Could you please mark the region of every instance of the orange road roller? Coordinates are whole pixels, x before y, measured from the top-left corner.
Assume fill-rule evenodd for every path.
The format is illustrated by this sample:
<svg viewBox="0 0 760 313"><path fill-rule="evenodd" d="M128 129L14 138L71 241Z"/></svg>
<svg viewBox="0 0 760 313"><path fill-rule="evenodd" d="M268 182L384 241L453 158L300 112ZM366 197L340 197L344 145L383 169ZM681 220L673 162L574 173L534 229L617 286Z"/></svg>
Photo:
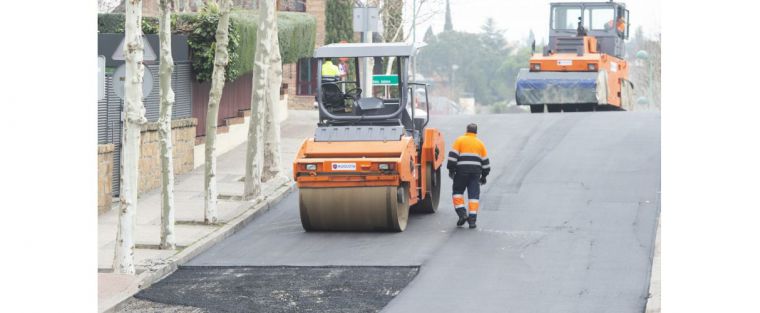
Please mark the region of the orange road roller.
<svg viewBox="0 0 760 313"><path fill-rule="evenodd" d="M319 111L319 120L314 137L304 140L293 164L293 175L299 189L299 207L302 226L307 231L403 231L406 227L410 210L425 213L434 213L439 205L442 165L445 157L445 143L438 129L427 127L429 120L429 103L427 97L427 85L408 81L409 66L419 46L401 43L343 43L324 46L317 49L313 61L317 62L318 87L316 99ZM361 74L366 67L365 58L394 57L396 74L370 78ZM324 76L323 66L334 66L333 61L353 60L357 72L346 75L347 79ZM365 78L349 81L350 77Z"/></svg>
<svg viewBox="0 0 760 313"><path fill-rule="evenodd" d="M557 112L632 110L633 86L628 77L628 63L623 57L625 53L625 41L629 36L629 13L624 3L608 2L573 2L551 3L549 44L544 49L543 53L534 53L529 62L529 68L521 70L518 75L515 88L516 104L529 106L532 113Z"/></svg>

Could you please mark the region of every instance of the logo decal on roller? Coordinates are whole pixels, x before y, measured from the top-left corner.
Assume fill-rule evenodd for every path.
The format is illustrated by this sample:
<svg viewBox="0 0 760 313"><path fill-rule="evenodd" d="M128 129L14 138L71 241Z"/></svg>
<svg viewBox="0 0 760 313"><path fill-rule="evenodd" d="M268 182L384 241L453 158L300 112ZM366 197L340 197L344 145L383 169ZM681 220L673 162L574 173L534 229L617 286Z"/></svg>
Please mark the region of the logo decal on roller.
<svg viewBox="0 0 760 313"><path fill-rule="evenodd" d="M356 169L356 163L332 163L332 170L335 171L355 171Z"/></svg>

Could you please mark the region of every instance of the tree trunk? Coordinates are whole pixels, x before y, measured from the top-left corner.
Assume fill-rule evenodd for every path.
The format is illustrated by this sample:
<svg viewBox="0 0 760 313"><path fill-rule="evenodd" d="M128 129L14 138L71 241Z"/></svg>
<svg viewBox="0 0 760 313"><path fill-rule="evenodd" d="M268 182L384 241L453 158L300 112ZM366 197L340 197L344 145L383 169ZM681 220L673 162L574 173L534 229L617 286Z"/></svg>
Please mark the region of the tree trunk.
<svg viewBox="0 0 760 313"><path fill-rule="evenodd" d="M246 155L246 168L244 190L245 198L249 199L258 197L261 191L261 184L263 153L263 122L265 118L269 89L267 85L268 80L271 57L273 30L276 22L274 16L274 0L260 1L259 14L259 23L257 31L257 46L254 59L253 94L251 102L251 115L248 136L248 143Z"/></svg>
<svg viewBox="0 0 760 313"><path fill-rule="evenodd" d="M138 175L138 163L140 152L140 133L141 125L145 123L145 109L142 102L143 60L143 44L141 28L142 12L142 1L138 0L126 1L125 36L126 42L124 49L126 71L125 88L125 119L122 140L120 209L114 260L114 271L118 273L135 274L134 257L134 226L137 209Z"/></svg>
<svg viewBox="0 0 760 313"><path fill-rule="evenodd" d="M208 224L213 224L217 222L217 202L218 194L216 178L216 161L215 140L217 128L217 122L219 106L225 82L225 70L229 60L228 50L227 49L228 45L229 15L231 7L231 0L222 0L220 11L220 16L216 33L216 46L211 88L206 119L205 148L205 206L204 221Z"/></svg>
<svg viewBox="0 0 760 313"><path fill-rule="evenodd" d="M174 66L171 51L171 12L168 0L160 0L159 8L160 20L159 38L160 42L160 56L159 79L160 106L159 127L162 174L161 224L160 249L174 249L176 244L174 229L175 218L174 203L174 182L173 159L173 150L171 133L172 108L175 101L175 96L171 86L171 77Z"/></svg>
<svg viewBox="0 0 760 313"><path fill-rule="evenodd" d="M264 146L264 166L262 176L262 181L269 181L282 174L280 130L280 92L282 81L282 61L280 52L277 23L276 14L274 20L271 39L272 49L268 72L268 104L265 113L264 137L265 141Z"/></svg>

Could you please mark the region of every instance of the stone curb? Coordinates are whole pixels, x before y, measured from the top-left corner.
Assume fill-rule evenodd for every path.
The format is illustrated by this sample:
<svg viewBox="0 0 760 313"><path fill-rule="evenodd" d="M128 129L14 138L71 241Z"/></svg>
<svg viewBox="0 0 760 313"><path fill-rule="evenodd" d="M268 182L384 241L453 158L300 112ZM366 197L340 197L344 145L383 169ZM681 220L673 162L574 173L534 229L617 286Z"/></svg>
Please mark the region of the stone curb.
<svg viewBox="0 0 760 313"><path fill-rule="evenodd" d="M268 211L276 204L295 189L295 182L289 181L274 189L275 191L258 199L250 201L246 201L249 208L245 211L208 235L195 242L178 253L166 260L164 264L155 268L148 269L138 275L138 288L134 293L124 294L124 297L116 303L101 311L109 313L117 310L129 299L141 290L149 287L154 283L159 281L174 272L180 266L225 239L229 237L244 227L260 215Z"/></svg>
<svg viewBox="0 0 760 313"><path fill-rule="evenodd" d="M650 276L650 282L648 290L648 295L647 302L645 306L645 313L661 313L661 255L657 255L657 251L661 249L661 237L660 220L658 216L657 229L655 239L655 246L653 250L652 265Z"/></svg>

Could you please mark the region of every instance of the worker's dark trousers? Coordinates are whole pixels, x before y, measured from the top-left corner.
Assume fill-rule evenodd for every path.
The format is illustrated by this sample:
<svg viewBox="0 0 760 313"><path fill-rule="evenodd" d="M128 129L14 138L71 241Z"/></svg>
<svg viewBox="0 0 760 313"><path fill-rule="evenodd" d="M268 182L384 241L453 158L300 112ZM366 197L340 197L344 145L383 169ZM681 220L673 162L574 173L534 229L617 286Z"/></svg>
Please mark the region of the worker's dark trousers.
<svg viewBox="0 0 760 313"><path fill-rule="evenodd" d="M468 215L471 217L476 217L479 206L480 182L479 184L480 174L478 173L459 173L457 172L453 181L453 203L455 208L464 208L464 192L467 188L468 196Z"/></svg>

